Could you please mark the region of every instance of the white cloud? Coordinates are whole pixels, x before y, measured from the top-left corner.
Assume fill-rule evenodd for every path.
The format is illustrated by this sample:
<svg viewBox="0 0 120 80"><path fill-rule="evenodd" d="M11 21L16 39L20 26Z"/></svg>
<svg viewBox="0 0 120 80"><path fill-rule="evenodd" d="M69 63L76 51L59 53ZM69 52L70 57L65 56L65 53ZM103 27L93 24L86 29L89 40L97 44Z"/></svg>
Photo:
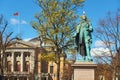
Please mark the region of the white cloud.
<svg viewBox="0 0 120 80"><path fill-rule="evenodd" d="M21 24L27 24L27 23L24 19L23 21L22 19Z"/></svg>
<svg viewBox="0 0 120 80"><path fill-rule="evenodd" d="M95 42L95 46L98 47L104 47L105 45L103 41L98 40Z"/></svg>
<svg viewBox="0 0 120 80"><path fill-rule="evenodd" d="M20 22L20 21L14 18L11 18L10 21L11 24L14 25L21 23Z"/></svg>
<svg viewBox="0 0 120 80"><path fill-rule="evenodd" d="M26 24L28 23L24 20L21 20L21 21L17 19L13 18L12 19L11 17L10 22L12 25L22 24Z"/></svg>
<svg viewBox="0 0 120 80"><path fill-rule="evenodd" d="M107 48L99 47L101 48L95 48L91 49L91 55L94 56L110 56L110 50Z"/></svg>

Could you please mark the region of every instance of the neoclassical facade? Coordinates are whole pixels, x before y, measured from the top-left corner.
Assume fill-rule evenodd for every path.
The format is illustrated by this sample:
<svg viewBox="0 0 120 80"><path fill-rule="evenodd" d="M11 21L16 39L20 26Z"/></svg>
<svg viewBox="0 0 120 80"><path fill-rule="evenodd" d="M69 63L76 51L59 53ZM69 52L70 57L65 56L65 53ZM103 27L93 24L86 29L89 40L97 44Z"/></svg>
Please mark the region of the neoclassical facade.
<svg viewBox="0 0 120 80"><path fill-rule="evenodd" d="M29 79L33 80L31 77L34 72L35 66L35 58L36 52L35 48L36 49L32 44L27 44L29 43L19 40L17 40L13 42L12 43L7 49L5 55L5 64L4 75L6 80L8 79L13 80L31 80Z"/></svg>
<svg viewBox="0 0 120 80"><path fill-rule="evenodd" d="M29 41L25 41L17 39L11 43L12 44L8 46L6 51L5 54L5 65L4 72L5 80L56 80L57 74L57 67L56 63L52 62L53 61L46 62L46 61L41 59L41 51L45 50L47 49L43 48L40 47L40 41L36 38L37 39L33 39ZM65 57L63 56L61 56L60 69L60 77L62 77L64 65ZM49 48L48 45L46 48Z"/></svg>

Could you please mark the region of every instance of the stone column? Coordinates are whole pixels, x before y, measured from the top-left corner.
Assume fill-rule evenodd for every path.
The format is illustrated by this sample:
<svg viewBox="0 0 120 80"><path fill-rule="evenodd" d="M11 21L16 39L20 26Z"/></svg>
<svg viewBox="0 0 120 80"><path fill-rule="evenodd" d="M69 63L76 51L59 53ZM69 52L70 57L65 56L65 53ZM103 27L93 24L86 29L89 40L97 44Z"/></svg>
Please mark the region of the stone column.
<svg viewBox="0 0 120 80"><path fill-rule="evenodd" d="M35 68L35 57L33 49L31 52L30 50L30 72L34 73L33 72L33 71Z"/></svg>
<svg viewBox="0 0 120 80"><path fill-rule="evenodd" d="M23 72L23 52L21 52L21 72Z"/></svg>
<svg viewBox="0 0 120 80"><path fill-rule="evenodd" d="M19 80L19 77L17 77L17 80Z"/></svg>
<svg viewBox="0 0 120 80"><path fill-rule="evenodd" d="M29 77L27 75L27 80L29 80Z"/></svg>
<svg viewBox="0 0 120 80"><path fill-rule="evenodd" d="M14 72L14 52L10 52L12 53L12 67L11 71Z"/></svg>
<svg viewBox="0 0 120 80"><path fill-rule="evenodd" d="M48 80L48 74L46 77L46 80Z"/></svg>

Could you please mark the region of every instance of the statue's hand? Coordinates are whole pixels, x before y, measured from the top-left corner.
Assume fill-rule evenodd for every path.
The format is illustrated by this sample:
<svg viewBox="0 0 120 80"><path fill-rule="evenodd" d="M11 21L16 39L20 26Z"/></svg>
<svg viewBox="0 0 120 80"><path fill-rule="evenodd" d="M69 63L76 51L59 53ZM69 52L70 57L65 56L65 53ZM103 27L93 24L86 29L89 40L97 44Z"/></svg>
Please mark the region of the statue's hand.
<svg viewBox="0 0 120 80"><path fill-rule="evenodd" d="M93 32L93 29L89 28L85 29L89 32Z"/></svg>

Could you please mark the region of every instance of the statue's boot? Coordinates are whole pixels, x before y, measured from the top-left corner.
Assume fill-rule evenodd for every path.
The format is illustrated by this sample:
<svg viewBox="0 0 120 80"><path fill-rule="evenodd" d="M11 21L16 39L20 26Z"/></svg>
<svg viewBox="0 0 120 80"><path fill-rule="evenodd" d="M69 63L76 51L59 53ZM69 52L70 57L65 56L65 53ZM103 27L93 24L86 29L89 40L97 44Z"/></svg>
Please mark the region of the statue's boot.
<svg viewBox="0 0 120 80"><path fill-rule="evenodd" d="M82 56L82 60L85 61L86 60L85 56Z"/></svg>
<svg viewBox="0 0 120 80"><path fill-rule="evenodd" d="M89 61L93 61L93 60L89 55L88 60Z"/></svg>

